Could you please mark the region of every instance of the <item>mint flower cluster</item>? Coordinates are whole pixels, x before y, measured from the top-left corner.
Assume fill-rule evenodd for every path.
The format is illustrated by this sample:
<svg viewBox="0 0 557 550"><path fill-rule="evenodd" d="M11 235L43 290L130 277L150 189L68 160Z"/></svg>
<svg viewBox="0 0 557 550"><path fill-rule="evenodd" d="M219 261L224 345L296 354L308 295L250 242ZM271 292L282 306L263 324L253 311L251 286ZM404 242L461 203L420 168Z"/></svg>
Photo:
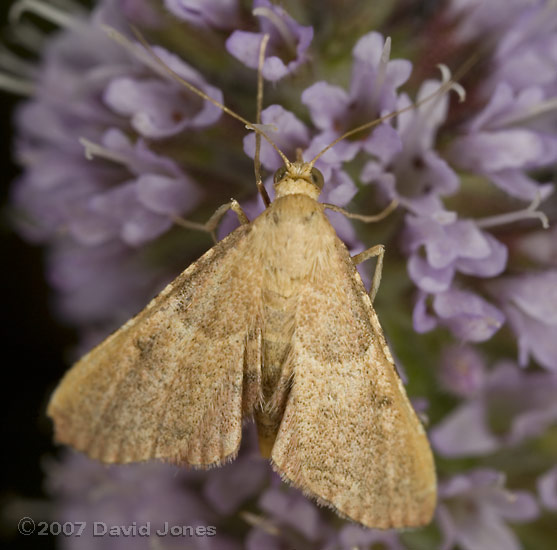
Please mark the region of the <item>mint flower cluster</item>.
<svg viewBox="0 0 557 550"><path fill-rule="evenodd" d="M553 0L451 0L441 3L391 1L388 7L358 0L341 4L226 0L97 0L91 13L69 0L13 2L13 32L35 57L34 64L5 52L0 57L0 86L25 97L16 110L14 152L23 172L12 188L11 212L20 235L44 247L58 315L80 331L83 352L142 308L152 296L212 244L208 236L179 227L178 217L203 223L219 205L235 197L251 219L263 210L252 175L256 136L178 83L131 33L131 24L144 33L156 56L176 74L249 119L254 118L259 45L265 33L270 36L262 69L267 97L261 119L269 136L291 160L299 149L307 161L348 130L396 111L404 111L341 141L322 155L316 165L326 178L321 200L365 215L376 213L396 198L399 207L387 220L370 227L332 212L330 221L354 254L380 241L387 246L385 270L375 305L410 394L425 421L437 460L440 499L434 522L422 530L403 532L369 530L335 517L283 483L258 455L252 425L247 425L240 455L234 463L205 472L152 464L106 467L70 452L46 464L46 483L57 518L122 523L135 521L216 526L216 536L192 540L65 538L63 548L174 548L274 550L293 548L323 550L408 549L514 550L533 548L532 539L551 546L557 501L555 437L557 410L557 209L554 194L557 160L557 6ZM263 140L260 151L266 187L271 194L273 172L283 164L274 149ZM466 93L465 100L442 86L450 79L449 66ZM33 26L38 15L57 28L47 35ZM219 230L220 238L234 228L235 220L227 214ZM364 265L361 276L369 283L369 268Z"/></svg>

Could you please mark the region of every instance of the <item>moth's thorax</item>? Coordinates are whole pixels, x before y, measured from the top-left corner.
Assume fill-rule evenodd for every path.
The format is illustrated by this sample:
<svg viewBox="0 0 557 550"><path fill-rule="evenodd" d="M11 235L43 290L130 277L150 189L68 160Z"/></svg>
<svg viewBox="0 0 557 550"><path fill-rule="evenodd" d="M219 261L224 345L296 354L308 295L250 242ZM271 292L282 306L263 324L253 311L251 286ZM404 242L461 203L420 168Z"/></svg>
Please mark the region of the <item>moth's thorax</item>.
<svg viewBox="0 0 557 550"><path fill-rule="evenodd" d="M284 296L288 296L297 291L295 287L312 277L318 276L327 260L327 256L335 245L336 235L325 214L323 205L306 194L294 193L277 198L260 217L254 221L253 228L257 235L254 241L256 255L264 268L264 279L265 285Z"/></svg>

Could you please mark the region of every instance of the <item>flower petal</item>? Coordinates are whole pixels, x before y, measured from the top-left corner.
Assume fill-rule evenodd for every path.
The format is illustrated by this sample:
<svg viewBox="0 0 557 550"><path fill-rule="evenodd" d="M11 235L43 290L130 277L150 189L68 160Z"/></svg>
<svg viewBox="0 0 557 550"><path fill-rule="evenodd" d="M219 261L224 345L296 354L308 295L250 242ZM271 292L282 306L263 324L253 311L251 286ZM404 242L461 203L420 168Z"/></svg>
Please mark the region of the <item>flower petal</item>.
<svg viewBox="0 0 557 550"><path fill-rule="evenodd" d="M536 163L547 154L544 142L537 133L529 130L517 128L494 132L481 132L455 139L451 151L451 157L457 166L477 172L491 173L509 169L527 168L531 165Z"/></svg>
<svg viewBox="0 0 557 550"><path fill-rule="evenodd" d="M408 272L411 278L420 289L426 292L432 293L443 292L449 288L454 275L454 266L450 265L443 268L438 269L431 267L427 261L418 254L415 253L410 256L408 263Z"/></svg>
<svg viewBox="0 0 557 550"><path fill-rule="evenodd" d="M179 179L153 174L146 174L139 177L136 181L136 195L139 202L152 212L163 215L177 215L192 210L198 203L202 196L202 192L193 181L186 178Z"/></svg>
<svg viewBox="0 0 557 550"><path fill-rule="evenodd" d="M505 316L501 311L478 295L471 292L454 289L450 289L444 293L434 294L433 307L436 312L456 336L466 341L473 341L478 342L488 340L504 324Z"/></svg>
<svg viewBox="0 0 557 550"><path fill-rule="evenodd" d="M418 298L415 304L413 312L413 326L415 331L419 333L424 333L433 330L439 324L436 318L428 313L426 300L428 295L421 290L418 295Z"/></svg>
<svg viewBox="0 0 557 550"><path fill-rule="evenodd" d="M494 453L500 446L500 442L488 430L486 424L486 414L484 408L479 400L473 400L461 406L444 418L444 420L430 431L430 439L437 452L446 457L474 456Z"/></svg>
<svg viewBox="0 0 557 550"><path fill-rule="evenodd" d="M490 253L485 257L477 259L466 257L459 258L456 262L456 269L461 272L467 274L482 277L494 277L502 273L506 269L508 254L508 250L506 246L488 233L484 232L483 237L487 242L490 248Z"/></svg>
<svg viewBox="0 0 557 550"><path fill-rule="evenodd" d="M557 466L555 466L539 478L537 484L539 496L544 507L553 511L557 510Z"/></svg>
<svg viewBox="0 0 557 550"><path fill-rule="evenodd" d="M305 89L301 97L302 102L309 108L311 118L316 127L322 130L334 129L338 120L342 120L349 103L349 97L345 90L338 86L333 86L324 81L320 81Z"/></svg>

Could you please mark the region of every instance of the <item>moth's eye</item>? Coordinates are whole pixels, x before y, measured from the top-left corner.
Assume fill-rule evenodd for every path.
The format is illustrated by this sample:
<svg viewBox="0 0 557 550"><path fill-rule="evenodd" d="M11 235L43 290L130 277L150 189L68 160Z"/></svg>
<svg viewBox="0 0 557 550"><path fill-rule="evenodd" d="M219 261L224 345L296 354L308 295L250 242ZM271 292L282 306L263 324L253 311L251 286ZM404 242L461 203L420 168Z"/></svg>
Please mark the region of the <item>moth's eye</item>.
<svg viewBox="0 0 557 550"><path fill-rule="evenodd" d="M311 172L311 178L313 183L320 189L322 189L324 185L324 178L322 174L318 169L312 167Z"/></svg>
<svg viewBox="0 0 557 550"><path fill-rule="evenodd" d="M279 182L283 179L287 172L287 170L286 166L283 166L276 171L274 175L274 182L275 184Z"/></svg>

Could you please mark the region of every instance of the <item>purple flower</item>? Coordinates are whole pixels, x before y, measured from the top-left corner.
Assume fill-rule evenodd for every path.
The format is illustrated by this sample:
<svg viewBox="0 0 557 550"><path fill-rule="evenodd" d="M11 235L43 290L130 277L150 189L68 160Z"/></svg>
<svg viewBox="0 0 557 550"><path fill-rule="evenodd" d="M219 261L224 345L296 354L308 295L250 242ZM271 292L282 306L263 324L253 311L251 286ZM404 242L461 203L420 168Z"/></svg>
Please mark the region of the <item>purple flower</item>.
<svg viewBox="0 0 557 550"><path fill-rule="evenodd" d="M266 126L264 130L266 134L288 158L292 160L296 159L296 151L300 148L304 151L310 144L310 132L306 125L293 114L279 105L270 105L262 111L261 116L262 123ZM262 166L273 172L283 165L283 161L275 150L266 140L262 138L261 145L260 159ZM253 132L244 137L243 141L245 153L252 159L255 154L255 135Z"/></svg>
<svg viewBox="0 0 557 550"><path fill-rule="evenodd" d="M445 210L440 196L454 193L459 187L458 176L433 148L437 130L446 118L448 100L445 94L432 99L413 110L402 113L397 117L396 132L392 127L376 146L368 150L377 158L367 162L361 174L362 182L376 184L387 197L398 200L410 213L406 217L405 246L409 255L408 273L420 290L414 313L414 328L419 332L426 332L441 324L449 327L458 338L470 341L482 341L490 338L502 325L505 317L499 310L474 293L451 288L456 272L489 278L502 272L506 265L507 249L489 234L482 232L472 220L457 220L456 213ZM418 101L433 94L440 86L439 82L429 81L422 85L418 94ZM410 105L410 99L403 94L398 102L399 109ZM433 294L432 309L428 309L427 294ZM391 127L385 124L377 130Z"/></svg>
<svg viewBox="0 0 557 550"><path fill-rule="evenodd" d="M104 91L104 102L114 112L130 119L131 126L142 136L158 139L174 136L187 129L197 129L212 125L219 119L222 113L220 109L211 103L200 98L175 81L168 78L161 78L157 75L150 74L139 76L123 76L112 80ZM207 84L200 74L185 63L177 56L160 47L154 46L153 51L160 60L182 78L199 88L209 96L222 104L223 98L221 91Z"/></svg>
<svg viewBox="0 0 557 550"><path fill-rule="evenodd" d="M280 538L276 529L265 525L251 530L246 539L245 548L247 550L260 550L264 548L266 550L287 550L291 545Z"/></svg>
<svg viewBox="0 0 557 550"><path fill-rule="evenodd" d="M496 44L492 63L493 69L482 86L487 91L493 90L499 82L506 82L515 90L521 90L534 86L538 87L546 92L552 98L557 94L557 84L555 76L557 72L557 57L548 52L554 52L557 45L557 17L555 13L555 7L550 0L541 0L537 2L522 4L519 14L510 19L511 23L507 31ZM501 19L506 20L507 16Z"/></svg>
<svg viewBox="0 0 557 550"><path fill-rule="evenodd" d="M323 548L323 550L350 550L356 548L359 550L372 550L378 547L387 550L407 550L400 540L396 531L392 530L381 531L377 530L363 528L352 523L341 528L335 540Z"/></svg>
<svg viewBox="0 0 557 550"><path fill-rule="evenodd" d="M493 0L487 3L482 0L450 0L448 12L453 18L458 18L458 24L456 28L455 37L461 41L465 41L488 36L501 35L518 20L520 15L528 5L522 0Z"/></svg>
<svg viewBox="0 0 557 550"><path fill-rule="evenodd" d="M488 289L501 303L509 322L517 337L520 366L526 366L531 355L541 366L554 371L557 369L557 340L555 336L557 329L557 271L552 270L533 273L529 273L519 276L502 278L489 284Z"/></svg>
<svg viewBox="0 0 557 550"><path fill-rule="evenodd" d="M160 28L163 23L162 18L154 6L150 4L149 0L120 0L119 6L125 16L136 25L146 28Z"/></svg>
<svg viewBox="0 0 557 550"><path fill-rule="evenodd" d="M464 135L455 139L451 146L450 157L456 166L474 173L484 175L504 191L512 196L525 200L532 200L538 195L544 200L553 190L553 184L540 184L526 174L526 171L554 164L557 160L557 137L547 132L517 124L522 120L526 121L537 114L537 105L544 101L544 93L540 88L530 87L516 93L505 83L499 83L486 107L466 126Z"/></svg>
<svg viewBox="0 0 557 550"><path fill-rule="evenodd" d="M441 455L451 457L489 454L501 448L514 446L526 439L538 436L557 420L557 376L551 373L534 373L521 371L508 361L498 364L491 373L486 376L484 386L478 389L476 394L459 406L430 431L430 438L433 446Z"/></svg>
<svg viewBox="0 0 557 550"><path fill-rule="evenodd" d="M453 394L459 397L472 397L478 393L485 385L486 367L484 358L474 347L466 346L451 345L445 348L442 355L439 373L439 378L444 388Z"/></svg>
<svg viewBox="0 0 557 550"><path fill-rule="evenodd" d="M172 226L172 217L194 208L201 198L201 192L194 181L181 172L177 165L169 159L161 157L150 151L140 138L133 146L124 134L117 130L112 130L104 134L101 147L88 145L90 152L116 159L126 166L131 174L123 181L119 181L119 185L97 193L84 204L79 216L71 221L70 230L76 239L84 244L98 244L113 238L119 238L129 245L138 246L159 236Z"/></svg>
<svg viewBox="0 0 557 550"><path fill-rule="evenodd" d="M262 510L266 512L273 520L278 525L284 528L288 527L293 528L300 532L304 537L310 541L314 541L323 536L323 524L317 507L303 496L300 491L293 489L284 490L284 487L272 487L263 493L259 500L259 504Z"/></svg>
<svg viewBox="0 0 557 550"><path fill-rule="evenodd" d="M318 129L327 134L329 142L347 131L395 110L397 102L396 90L408 79L411 71L411 62L401 59L389 60L390 50L390 40L385 41L380 33L371 32L359 39L353 50L352 78L349 93L340 87L331 85L323 81L315 83L302 93L302 102L307 105L313 122ZM388 124L383 124L367 135L363 132L358 142L344 141L335 146L335 150L347 160L351 159L360 148L372 154L379 155L383 149L397 152L400 148L400 140L394 131Z"/></svg>
<svg viewBox="0 0 557 550"><path fill-rule="evenodd" d="M33 171L29 172L14 192L14 200L32 219L27 225L31 236L39 226L43 237L47 234L55 237L57 231L64 229L79 243L88 246L95 246L117 238L130 245L136 246L156 238L172 226L172 217L194 208L202 196L196 183L184 174L173 161L152 153L141 139L134 146L120 130L113 129L106 132L99 145L86 141L86 147L91 154L104 156L117 163L111 167L87 166L88 161L79 157L66 164L63 169L44 173L45 163L41 165L35 176ZM60 156L56 151L50 153L54 161ZM52 208L44 208L51 203Z"/></svg>
<svg viewBox="0 0 557 550"><path fill-rule="evenodd" d="M503 325L505 317L501 311L478 295L470 291L455 289L450 289L433 295L431 309L437 316L432 316L427 307L427 294L420 291L415 305L413 317L415 330L420 333L427 332L440 325L448 327L456 337L464 341L479 342L490 339Z"/></svg>
<svg viewBox="0 0 557 550"><path fill-rule="evenodd" d="M239 507L248 499L256 497L268 482L270 474L270 465L255 451L251 453L244 453L244 457L234 461L225 467L217 469L208 477L204 487L203 493L208 502L222 515L230 515L238 511ZM247 447L244 440L243 451Z"/></svg>
<svg viewBox="0 0 557 550"><path fill-rule="evenodd" d="M98 529L120 526L131 526L135 523L138 527L150 524L150 536L133 536L134 549L151 548L154 540L174 548L180 547L173 536L159 537L154 532L163 529L166 521L169 525L214 526L215 515L198 494L187 486L189 476L186 470L158 463L118 466L106 466L78 454L67 454L62 462L48 462L47 467L47 490L56 500L56 519L61 522L86 522L86 527L81 536L64 537L64 547L68 550L87 548L94 549L118 549L128 547L129 539L123 536L95 535L94 526ZM182 537L177 537L183 546Z"/></svg>
<svg viewBox="0 0 557 550"><path fill-rule="evenodd" d="M54 150L49 151L43 150L43 158L35 165L29 166L25 173L18 179L12 190L12 202L19 214L16 223L17 228L27 239L37 242L44 242L58 238L66 230L69 219L72 219L75 205L86 201L95 194L98 188L97 181L104 181L107 175L112 176L112 172L103 167L96 166L88 170L87 162L83 155L78 157Z"/></svg>
<svg viewBox="0 0 557 550"><path fill-rule="evenodd" d="M258 503L260 508L265 514L258 525L248 534L246 546L248 550L273 549L281 550L295 546L300 546L304 548L320 548L323 544L334 532L332 528L324 519L323 515L315 504L310 502L298 489L281 487L280 480L277 475L274 485L262 494Z"/></svg>
<svg viewBox="0 0 557 550"><path fill-rule="evenodd" d="M179 169L174 162L150 151L141 139L134 146L117 128L121 121L99 103L98 96L108 85L109 97L126 78L118 75L137 71L137 60L126 55L123 48L113 43L97 25L64 33L47 48L43 73L40 78L40 94L19 111L21 136L18 145L18 156L30 167L14 191L15 202L27 215L23 227L28 235L38 238L55 238L58 231L68 231L79 242L88 246L97 245L116 237L135 245L151 240L167 230L172 224L171 217L195 207L201 195L195 183ZM86 161L80 139L97 145L95 155L99 150L117 164L110 166ZM215 119L214 106L212 115L204 108L189 120L182 120L181 126L207 124ZM167 60L177 72L181 71L176 58L167 55ZM142 118L145 128L154 127L156 118ZM100 21L106 21L107 11L100 8L97 15ZM159 85L171 86L168 80L158 78ZM85 59L77 65L72 57ZM166 97L168 107L173 103Z"/></svg>
<svg viewBox="0 0 557 550"><path fill-rule="evenodd" d="M46 466L48 492L54 498L57 521L86 521L88 526L81 537L67 537L64 542L68 550L81 550L86 539L89 548L128 548L130 540L123 536L92 536L93 522L125 526L150 524L150 534L146 536L133 536L134 548L151 548L161 545L167 548L183 548L185 541L194 548L206 550L238 550L245 547L242 541L246 530L229 529L230 520L240 520L240 508L258 497L273 475L269 464L256 455L254 432L252 424L243 433L244 443L237 460L216 470L204 471L186 469L155 462L115 466L106 466L76 453L67 454L61 462L49 461ZM190 537L156 534L157 529L164 529L165 521L170 526L215 526L216 536ZM318 514L314 505L303 499L307 508Z"/></svg>
<svg viewBox="0 0 557 550"><path fill-rule="evenodd" d="M553 511L557 511L557 466L555 466L538 478L538 482L537 484L539 497L542 504L546 509Z"/></svg>
<svg viewBox="0 0 557 550"><path fill-rule="evenodd" d="M360 176L364 183L375 183L390 198L397 198L402 205L415 214L429 216L438 215L448 218L438 197L455 193L459 187L458 177L443 158L434 149L435 138L438 129L445 120L448 107L448 98L446 93L437 96L415 109L401 113L396 118L396 132L386 124L381 126L388 134L381 139L380 147L372 142L368 150L376 158L367 162ZM418 91L417 102L432 95L442 84L437 81L426 81ZM396 104L396 109L404 109L412 103L407 95L402 94Z"/></svg>
<svg viewBox="0 0 557 550"><path fill-rule="evenodd" d="M483 277L492 277L502 272L506 266L507 256L506 247L489 234L480 230L472 220L451 220L450 212L443 214L448 220L444 220L439 212L433 217L407 215L405 246L409 250L408 273L421 292L415 307L414 322L415 329L419 332L429 331L440 323L450 328L457 337L469 341L482 341L490 338L500 327L504 321L504 316L499 310L472 292L451 288L456 272ZM437 315L438 319L426 314L425 308L427 294L433 294L432 308Z"/></svg>
<svg viewBox="0 0 557 550"><path fill-rule="evenodd" d="M443 292L449 289L455 272L482 277L493 277L500 274L506 266L507 256L506 247L489 234L480 230L472 220L458 220L451 223L440 223L433 218L406 216L407 234L405 245L411 253L408 264L409 275L421 290L431 293Z"/></svg>
<svg viewBox="0 0 557 550"><path fill-rule="evenodd" d="M522 547L518 539L505 522L530 522L538 516L538 506L533 496L525 491L509 491L504 488L505 478L504 474L490 469L477 469L464 474L457 475L440 485L439 490L440 501L437 512L437 521L443 535L441 550L449 550L457 546L463 550L518 550Z"/></svg>
<svg viewBox="0 0 557 550"><path fill-rule="evenodd" d="M32 169L49 162L54 169L64 155L69 160L75 156L83 159L83 150L78 140L79 136L94 140L99 139L106 127L118 126L118 117L104 107L98 97L110 79L135 69L134 62L121 47L109 40L97 24L89 24L77 19L76 28L59 33L46 43L43 52L43 62L34 74L36 94L31 100L22 104L16 113L16 121L19 131L16 143L16 153L18 160ZM104 21L104 11L101 5L96 12L99 22ZM116 27L119 20L112 22ZM55 159L50 155L58 155Z"/></svg>
<svg viewBox="0 0 557 550"><path fill-rule="evenodd" d="M309 129L292 113L277 105L272 105L262 111L262 123L267 126L266 133L288 158L295 159L297 150L301 149L304 159L308 160L330 143L328 137L324 139L323 133L311 140ZM342 159L338 157L335 150L331 150L317 161L316 166L323 174L325 183L320 200L342 206L346 205L353 197L357 190L354 183L347 173L341 170ZM266 141L262 140L260 157L262 165L273 172L283 165L282 160L273 148ZM244 138L244 150L249 157L254 158L255 148L255 136L252 132Z"/></svg>
<svg viewBox="0 0 557 550"><path fill-rule="evenodd" d="M59 308L65 318L81 324L95 323L95 330L87 329L87 334L102 334L99 323L106 322L106 330L137 311L145 301L177 269L147 264L143 253L135 255L129 246L139 247L160 237L172 227L173 217L188 213L200 203L202 193L196 182L172 159L151 149L152 144L135 135L133 128L151 137L159 137L206 126L216 121L222 113L212 105L191 97L146 57L142 47L130 42L127 49L108 38L100 24L125 29L128 25L114 2L101 2L89 22L76 18L72 25L47 43L43 53L43 62L36 76L37 94L16 113L19 132L15 153L27 169L13 189L13 202L19 213L17 224L25 235L34 240L52 243L49 266L51 280L60 293ZM176 56L155 47L155 51L178 73L192 80L217 99L223 98L219 91L206 85L203 79ZM98 295L91 292L91 287L80 284L87 269L92 273L107 275L96 279ZM134 83L134 94L123 98L122 86ZM160 97L149 96L152 85ZM121 117L124 112L131 117L130 124ZM106 264L92 265L95 259ZM119 115L110 108L122 109Z"/></svg>
<svg viewBox="0 0 557 550"><path fill-rule="evenodd" d="M117 27L123 30L129 27L130 23L144 28L153 29L160 28L163 24L163 19L160 15L159 11L150 3L150 0L106 0L100 4L95 13L94 18L101 22L105 22L110 25L114 25L116 21L121 20L122 24Z"/></svg>
<svg viewBox="0 0 557 550"><path fill-rule="evenodd" d="M307 50L313 38L313 27L305 27L299 24L282 8L273 4L267 0L254 0L254 15L258 17L259 21L260 32L252 32L237 30L233 32L226 42L226 48L236 58L252 69L258 69L260 44L264 34L269 34L270 38L266 51L262 71L264 78L271 81L276 81L293 72L307 60Z"/></svg>
<svg viewBox="0 0 557 550"><path fill-rule="evenodd" d="M238 0L165 0L165 7L177 17L186 21L195 26L219 29L234 29L240 21Z"/></svg>
<svg viewBox="0 0 557 550"><path fill-rule="evenodd" d="M56 247L52 248L48 256L47 266L49 282L58 293L56 307L59 313L66 321L89 328L86 331L90 345L81 351L86 351L126 320L144 305L145 297L162 288L169 278L168 268L154 266L148 262L147 251L141 253L115 240L100 246L83 246L70 239L57 241Z"/></svg>
<svg viewBox="0 0 557 550"><path fill-rule="evenodd" d="M517 238L515 245L517 252L539 265L551 267L557 267L557 226L553 225L552 228L529 232Z"/></svg>

